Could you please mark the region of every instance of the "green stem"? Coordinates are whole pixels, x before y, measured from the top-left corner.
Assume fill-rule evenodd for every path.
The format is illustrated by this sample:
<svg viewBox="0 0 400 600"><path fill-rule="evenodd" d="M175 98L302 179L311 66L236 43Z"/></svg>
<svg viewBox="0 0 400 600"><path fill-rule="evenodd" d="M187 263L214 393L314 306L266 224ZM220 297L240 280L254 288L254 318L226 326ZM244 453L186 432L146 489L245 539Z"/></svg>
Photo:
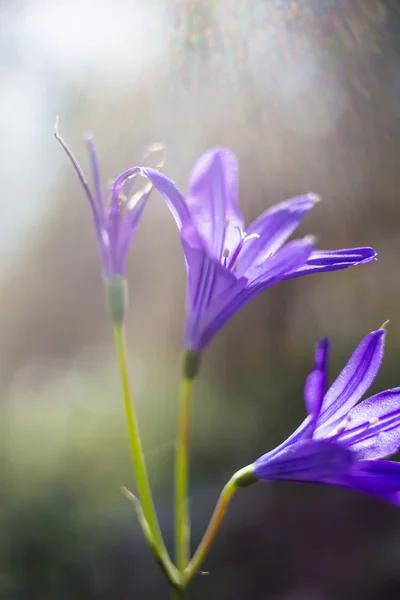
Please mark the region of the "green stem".
<svg viewBox="0 0 400 600"><path fill-rule="evenodd" d="M128 369L124 327L123 324L114 323L114 335L118 361L121 378L127 425L128 425L129 438L133 461L136 480L143 512L154 541L154 545L153 552L155 553L170 581L175 586L180 586L180 576L170 559L163 540L156 513L153 501L138 428L137 421L131 397Z"/></svg>
<svg viewBox="0 0 400 600"><path fill-rule="evenodd" d="M190 418L190 402L194 380L184 377L182 381L179 404L178 429L178 435L176 451L175 472L175 543L177 567L182 575L190 559L190 529L188 499L188 462L189 440Z"/></svg>
<svg viewBox="0 0 400 600"><path fill-rule="evenodd" d="M232 477L226 484L221 493L211 519L204 535L192 559L184 572L183 586L185 587L200 569L204 559L211 546L220 527L229 504L234 494L237 489L249 485L259 480L254 476L252 464L235 473Z"/></svg>

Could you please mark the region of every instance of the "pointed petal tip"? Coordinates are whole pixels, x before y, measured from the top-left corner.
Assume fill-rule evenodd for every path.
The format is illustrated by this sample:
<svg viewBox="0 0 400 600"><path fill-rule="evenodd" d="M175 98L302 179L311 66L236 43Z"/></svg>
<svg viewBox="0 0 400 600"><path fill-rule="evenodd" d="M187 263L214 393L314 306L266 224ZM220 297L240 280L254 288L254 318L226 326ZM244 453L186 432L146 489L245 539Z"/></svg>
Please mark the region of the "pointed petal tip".
<svg viewBox="0 0 400 600"><path fill-rule="evenodd" d="M315 236L311 235L308 235L303 238L303 242L310 245L315 246L317 242L317 238Z"/></svg>
<svg viewBox="0 0 400 600"><path fill-rule="evenodd" d="M386 320L380 327L379 330L383 330L384 332L385 334L387 329L388 324L389 326L390 320Z"/></svg>
<svg viewBox="0 0 400 600"><path fill-rule="evenodd" d="M360 255L361 253L360 261L355 265L364 264L365 264L372 261L373 260L377 260L378 254L373 247L364 247L364 248L360 248Z"/></svg>
<svg viewBox="0 0 400 600"><path fill-rule="evenodd" d="M348 266L355 267L353 266L358 266L372 262L377 260L378 254L373 247L359 247L357 248L353 248L348 250L355 252L351 258L351 261L349 261Z"/></svg>
<svg viewBox="0 0 400 600"><path fill-rule="evenodd" d="M228 148L223 146L216 146L206 150L203 154L198 160L206 159L210 160L210 162L217 159L222 160L227 157L233 158L237 162L237 158L234 152Z"/></svg>
<svg viewBox="0 0 400 600"><path fill-rule="evenodd" d="M325 352L328 348L330 344L330 340L328 336L323 336L316 345L316 350L320 350Z"/></svg>
<svg viewBox="0 0 400 600"><path fill-rule="evenodd" d="M310 191L307 195L307 196L310 200L314 202L314 204L319 203L322 199L323 198L319 195L315 193L311 192Z"/></svg>

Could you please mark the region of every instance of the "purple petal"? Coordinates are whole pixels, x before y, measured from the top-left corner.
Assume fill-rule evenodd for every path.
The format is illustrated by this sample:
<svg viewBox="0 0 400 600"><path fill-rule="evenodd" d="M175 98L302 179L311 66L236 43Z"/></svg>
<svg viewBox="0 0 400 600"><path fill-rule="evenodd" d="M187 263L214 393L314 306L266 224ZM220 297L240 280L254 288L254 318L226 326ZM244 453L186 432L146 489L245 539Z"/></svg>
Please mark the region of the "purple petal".
<svg viewBox="0 0 400 600"><path fill-rule="evenodd" d="M257 287L261 286L265 290L265 285L269 286L285 278L287 273L297 269L307 261L314 248L314 237L308 236L300 240L295 240L286 244L270 257L261 264L254 266L247 271L246 276L249 282L249 289L254 286Z"/></svg>
<svg viewBox="0 0 400 600"><path fill-rule="evenodd" d="M287 447L281 452L272 456L267 454L258 459L254 464L254 472L257 477L266 481L276 481L280 480L301 481L320 483L324 483L331 478L342 475L349 470L354 460L351 452L337 444L324 441L304 440Z"/></svg>
<svg viewBox="0 0 400 600"><path fill-rule="evenodd" d="M344 418L352 407L359 401L369 388L378 373L383 357L385 330L380 329L367 335L355 350L344 368L327 392L323 401L316 431L317 436L322 438L326 429L333 427Z"/></svg>
<svg viewBox="0 0 400 600"><path fill-rule="evenodd" d="M378 394L362 402L349 412L347 417L348 425L338 439L353 451L357 453L358 458L371 458L376 459L389 456L397 452L400 447L400 388L395 388Z"/></svg>
<svg viewBox="0 0 400 600"><path fill-rule="evenodd" d="M265 261L268 256L275 253L287 240L297 227L303 218L315 205L319 198L314 194L305 194L280 203L266 211L251 224L247 230L247 235L258 235L259 237L252 240L245 244L240 254L240 258L238 262L238 275L244 275L249 267L254 264L258 264Z"/></svg>
<svg viewBox="0 0 400 600"><path fill-rule="evenodd" d="M235 275L222 266L218 260L210 257L204 249L190 246L183 237L182 242L186 259L188 280L187 287L187 300L185 334L185 347L200 352L204 347L204 334L206 315L210 305L216 297L228 295L230 290L238 284Z"/></svg>
<svg viewBox="0 0 400 600"><path fill-rule="evenodd" d="M172 180L167 177L156 169L140 167L140 173L148 178L163 197L175 220L180 231L183 224L191 219L190 213L184 197Z"/></svg>
<svg viewBox="0 0 400 600"><path fill-rule="evenodd" d="M86 144L88 149L94 187L97 204L99 208L100 213L104 218L104 206L103 197L101 189L101 181L100 176L99 163L96 151L94 145L93 138L91 135L85 137Z"/></svg>
<svg viewBox="0 0 400 600"><path fill-rule="evenodd" d="M313 252L305 265L301 267L295 272L288 275L287 279L320 272L340 270L349 267L369 263L377 257L377 252L372 248L366 247L346 249L321 251L321 250Z"/></svg>
<svg viewBox="0 0 400 600"><path fill-rule="evenodd" d="M210 253L220 260L225 248L233 249L234 240L229 240L228 236L238 237L235 228L243 229L244 221L238 206L238 167L237 160L234 154L225 148L216 148L205 152L195 164L190 176L187 203L193 220L199 232L207 244ZM236 238L236 244L240 241Z"/></svg>
<svg viewBox="0 0 400 600"><path fill-rule="evenodd" d="M122 190L124 185L127 181L140 174L140 169L137 167L133 167L120 174L114 182L112 186L110 203L108 208L107 229L110 247L110 251L114 257L117 253L119 237L124 232L121 232L122 222L124 218L126 206L126 202L123 198Z"/></svg>
<svg viewBox="0 0 400 600"><path fill-rule="evenodd" d="M101 259L103 273L105 277L112 275L109 261L108 250L108 237L104 225L104 217L96 203L85 175L76 158L56 129L55 132L55 136L63 148L70 160L87 196L91 210Z"/></svg>
<svg viewBox="0 0 400 600"><path fill-rule="evenodd" d="M319 415L326 389L327 373L327 365L329 345L329 340L326 338L322 338L318 345L315 353L314 368L310 373L307 378L304 391L305 402L307 411L311 417L314 424L315 424Z"/></svg>
<svg viewBox="0 0 400 600"><path fill-rule="evenodd" d="M399 505L400 495L400 464L392 461L370 460L362 460L357 462L356 460L349 473L343 474L343 476L338 478L338 482L331 482L344 487L351 488L359 491L375 495Z"/></svg>
<svg viewBox="0 0 400 600"><path fill-rule="evenodd" d="M118 241L117 242L117 247L114 253L114 269L116 274L124 275L125 271L125 264L127 255L132 239L141 219L148 200L152 190L152 186L148 184L147 188L137 193L136 198L133 205L131 205L133 199L130 200L123 217Z"/></svg>
<svg viewBox="0 0 400 600"><path fill-rule="evenodd" d="M264 265L252 270L253 280L249 281L244 277L237 280L237 284L218 296L214 294L213 301L210 305L204 320L201 342L203 349L216 332L242 307L256 295L279 281L287 271L305 262L313 248L313 239L308 237L302 240L296 240L287 244L272 257L266 260Z"/></svg>

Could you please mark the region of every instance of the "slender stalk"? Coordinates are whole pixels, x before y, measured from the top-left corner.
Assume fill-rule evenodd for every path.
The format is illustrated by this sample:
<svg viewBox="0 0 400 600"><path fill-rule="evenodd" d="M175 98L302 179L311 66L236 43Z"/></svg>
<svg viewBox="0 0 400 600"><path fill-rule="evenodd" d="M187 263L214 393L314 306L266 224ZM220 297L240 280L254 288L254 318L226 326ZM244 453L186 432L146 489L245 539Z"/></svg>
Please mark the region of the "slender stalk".
<svg viewBox="0 0 400 600"><path fill-rule="evenodd" d="M189 441L190 417L190 401L192 393L194 380L184 377L182 381L179 404L178 429L178 435L176 451L175 470L175 546L177 567L180 573L183 573L190 559L190 527L188 501L188 463Z"/></svg>
<svg viewBox="0 0 400 600"><path fill-rule="evenodd" d="M138 428L137 421L131 397L127 360L124 327L123 325L114 323L114 335L118 361L121 378L124 402L130 443L136 480L143 512L154 541L154 546L152 549L158 559L162 564L163 569L174 586L179 586L180 582L179 574L170 559L163 540L156 513L153 501Z"/></svg>
<svg viewBox="0 0 400 600"><path fill-rule="evenodd" d="M231 499L237 489L250 485L259 481L253 472L253 466L250 465L241 469L233 475L224 487L221 493L210 521L205 533L193 557L189 564L185 570L182 584L185 588L199 570L207 553L211 546L220 527Z"/></svg>
<svg viewBox="0 0 400 600"><path fill-rule="evenodd" d="M224 486L219 498L213 514L205 533L192 559L184 572L184 585L186 586L199 570L208 551L219 529L225 515L228 506L233 495L237 488L232 479Z"/></svg>

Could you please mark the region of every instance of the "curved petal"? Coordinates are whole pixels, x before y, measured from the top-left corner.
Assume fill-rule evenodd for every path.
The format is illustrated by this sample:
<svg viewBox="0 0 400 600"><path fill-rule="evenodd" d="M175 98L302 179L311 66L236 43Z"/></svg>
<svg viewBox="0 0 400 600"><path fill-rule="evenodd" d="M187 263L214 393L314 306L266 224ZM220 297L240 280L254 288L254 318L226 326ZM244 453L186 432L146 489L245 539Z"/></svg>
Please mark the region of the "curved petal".
<svg viewBox="0 0 400 600"><path fill-rule="evenodd" d="M253 265L257 265L265 261L268 256L275 253L287 240L297 227L303 218L315 205L318 200L316 195L311 193L287 200L276 205L267 210L250 225L247 230L247 235L255 235L254 239L246 243L241 251L238 263L238 275L244 275L249 268Z"/></svg>
<svg viewBox="0 0 400 600"><path fill-rule="evenodd" d="M184 197L173 181L157 170L145 167L141 167L137 168L141 174L148 178L163 197L175 220L180 231L183 224L192 218Z"/></svg>
<svg viewBox="0 0 400 600"><path fill-rule="evenodd" d="M320 483L326 483L328 479L341 476L349 470L354 461L354 457L350 451L337 444L322 440L318 441L310 440L304 440L289 446L280 453L271 457L267 454L258 459L254 464L254 472L257 477L266 481L273 481L284 480Z"/></svg>
<svg viewBox="0 0 400 600"><path fill-rule="evenodd" d="M377 394L363 401L349 412L347 418L347 426L343 433L336 440L344 444L357 454L358 458L367 459L376 459L389 456L397 452L400 447L400 388L395 388Z"/></svg>
<svg viewBox="0 0 400 600"><path fill-rule="evenodd" d="M352 407L359 401L369 388L378 373L383 357L385 333L385 329L379 329L365 337L355 350L344 368L325 395L322 405L315 434L323 438L326 428L332 428L344 418Z"/></svg>
<svg viewBox="0 0 400 600"><path fill-rule="evenodd" d="M310 274L322 272L339 270L358 265L369 263L377 257L376 251L370 247L355 248L336 250L314 251L308 260L306 265L300 267L297 271L290 274L286 277L288 279Z"/></svg>
<svg viewBox="0 0 400 600"><path fill-rule="evenodd" d="M140 175L140 171L138 167L134 167L127 170L118 176L112 184L110 201L108 210L107 223L106 224L111 253L116 257L118 253L118 245L121 234L123 235L123 221L125 217L126 207L125 202L125 198L122 192L124 184L129 180Z"/></svg>
<svg viewBox="0 0 400 600"><path fill-rule="evenodd" d="M314 368L310 373L307 378L304 390L304 394L306 407L308 413L311 417L314 427L318 418L322 404L326 389L327 373L327 367L329 344L328 338L324 338L320 340L315 353Z"/></svg>
<svg viewBox="0 0 400 600"><path fill-rule="evenodd" d="M238 166L236 156L226 148L216 148L207 151L196 162L190 175L187 202L193 220L198 230L205 241L211 254L220 260L225 247L232 250L235 239L237 244L237 232L235 228L243 229L244 221L238 206ZM227 238L234 237L233 241Z"/></svg>

